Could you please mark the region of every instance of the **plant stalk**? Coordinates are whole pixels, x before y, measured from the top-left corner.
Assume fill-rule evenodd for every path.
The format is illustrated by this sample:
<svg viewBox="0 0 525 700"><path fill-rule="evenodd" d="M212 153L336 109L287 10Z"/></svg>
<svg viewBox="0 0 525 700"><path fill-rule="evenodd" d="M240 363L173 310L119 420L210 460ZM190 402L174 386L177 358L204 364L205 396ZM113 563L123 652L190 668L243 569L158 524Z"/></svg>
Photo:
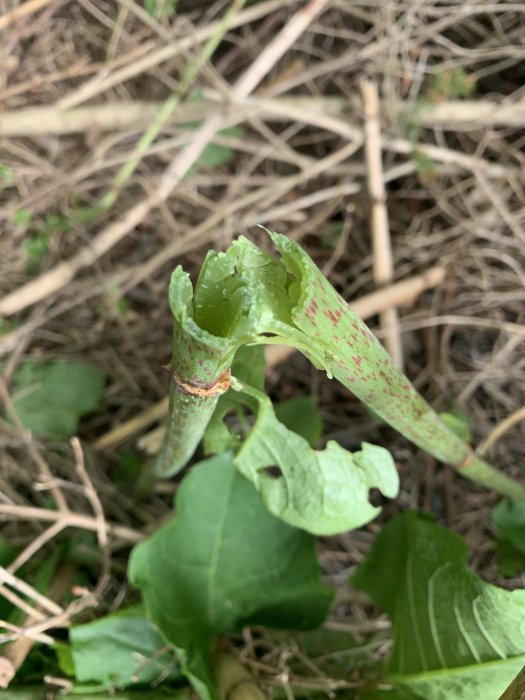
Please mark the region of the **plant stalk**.
<svg viewBox="0 0 525 700"><path fill-rule="evenodd" d="M302 248L290 238L269 232L282 257L278 261L241 236L226 253L208 253L194 292L188 276L178 267L170 284L170 302L175 319L172 367L174 379L171 390L167 434L153 472L158 477L170 476L180 470L191 457L215 408L219 395L229 387L229 368L239 346L251 343L280 343L296 347L315 365L337 379L386 422L419 447L440 461L451 465L462 475L507 497L525 500L525 486L502 473L474 453L471 447L449 428L397 367L390 356L353 309L345 302Z"/></svg>

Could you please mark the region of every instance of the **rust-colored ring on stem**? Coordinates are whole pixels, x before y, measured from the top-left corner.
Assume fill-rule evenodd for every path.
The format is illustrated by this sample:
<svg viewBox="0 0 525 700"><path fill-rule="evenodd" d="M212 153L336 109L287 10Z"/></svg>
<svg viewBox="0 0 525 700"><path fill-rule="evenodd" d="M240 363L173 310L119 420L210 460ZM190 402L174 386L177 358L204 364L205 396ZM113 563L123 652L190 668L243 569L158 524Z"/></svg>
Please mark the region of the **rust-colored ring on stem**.
<svg viewBox="0 0 525 700"><path fill-rule="evenodd" d="M230 386L231 372L229 368L222 373L214 383L189 382L185 380L171 367L170 371L172 379L177 383L179 390L188 395L202 397L208 397L220 395L226 392Z"/></svg>
<svg viewBox="0 0 525 700"><path fill-rule="evenodd" d="M466 455L462 462L456 465L455 465L457 469L462 470L468 468L472 462L474 458L474 454L473 449L469 446L468 445L468 450Z"/></svg>

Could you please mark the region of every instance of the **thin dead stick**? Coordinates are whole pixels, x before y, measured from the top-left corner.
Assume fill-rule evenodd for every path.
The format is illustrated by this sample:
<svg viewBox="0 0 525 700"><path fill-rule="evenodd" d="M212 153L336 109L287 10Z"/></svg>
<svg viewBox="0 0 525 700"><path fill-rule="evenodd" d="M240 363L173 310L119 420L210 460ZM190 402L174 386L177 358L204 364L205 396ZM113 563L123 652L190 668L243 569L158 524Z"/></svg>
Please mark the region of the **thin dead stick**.
<svg viewBox="0 0 525 700"><path fill-rule="evenodd" d="M0 31L5 29L16 22L34 13L48 5L55 0L28 0L0 17Z"/></svg>
<svg viewBox="0 0 525 700"><path fill-rule="evenodd" d="M220 20L197 29L184 38L152 51L139 60L132 60L125 66L102 79L98 75L77 90L61 100L56 105L61 109L68 109L77 106L119 84L151 69L179 55L184 55L194 46L209 39L217 30ZM237 28L258 20L282 8L285 3L281 0L270 0L246 9L237 15L231 23L231 28Z"/></svg>
<svg viewBox="0 0 525 700"><path fill-rule="evenodd" d="M472 316L450 315L436 316L413 321L403 319L401 324L403 332L409 332L425 328L449 325L478 328L491 329L517 336L521 338L525 337L525 325L511 322L503 322L499 319L480 318ZM469 388L469 395L471 390Z"/></svg>
<svg viewBox="0 0 525 700"><path fill-rule="evenodd" d="M162 105L138 141L131 156L121 166L116 175L110 188L101 199L98 206L98 210L107 210L112 207L121 191L142 160L149 147L153 143L168 120L173 114L192 85L203 67L211 58L229 28L231 21L242 8L246 0L233 0L231 6L224 15L216 31L204 45L196 59L188 62L178 83L177 88Z"/></svg>
<svg viewBox="0 0 525 700"><path fill-rule="evenodd" d="M131 101L121 101L100 105L92 105L66 110L53 106L38 107L0 112L0 136L32 136L46 134L62 135L92 131L139 131L149 126L164 104L163 102ZM276 98L270 102L281 105L274 116L276 121L292 121L294 109L314 111L320 116L340 115L348 103L337 97L320 99L300 97ZM214 93L215 99L204 99L198 102L181 102L170 116L168 122L170 126L201 120L224 108L226 102L223 93ZM248 116L261 114L261 107L255 104L243 103L243 112ZM291 114L286 116L285 109L291 109ZM268 116L272 116L271 111L267 110Z"/></svg>
<svg viewBox="0 0 525 700"><path fill-rule="evenodd" d="M67 679L45 674L43 678L44 683L47 685L54 686L59 689L59 695L66 695L70 693L74 686L73 682ZM53 692L56 693L56 690Z"/></svg>
<svg viewBox="0 0 525 700"><path fill-rule="evenodd" d="M449 148L420 143L416 144L407 139L382 137L381 141L382 149L405 155L413 156L414 151L426 155L439 163L452 165L459 168L474 172L481 171L494 178L504 178L510 169L506 166L493 163L476 156L471 156ZM260 115L284 118L291 118L295 121L327 130L349 139L354 140L362 137L361 131L350 125L348 121L335 115L327 115L315 110L289 105L283 102L257 96L248 97L244 104L250 106L259 105Z"/></svg>
<svg viewBox="0 0 525 700"><path fill-rule="evenodd" d="M419 119L424 126L436 126L446 130L458 130L477 129L488 126L498 126L521 127L525 121L525 100L522 99L514 102L507 101L500 104L494 102L482 100L470 101L450 101L437 104L421 111Z"/></svg>
<svg viewBox="0 0 525 700"><path fill-rule="evenodd" d="M25 436L27 436L26 442L30 456L37 467L41 476L45 480L52 480L52 475L51 470L35 445L30 435L23 425L19 417L4 380L0 374L0 397L6 408L8 413L14 422L19 431ZM53 486L50 491L60 512L67 512L69 509L64 495L60 489Z"/></svg>
<svg viewBox="0 0 525 700"><path fill-rule="evenodd" d="M392 251L386 202L386 192L383 176L379 112L379 99L376 84L364 80L361 84L361 90L365 116L365 150L366 154L368 190L371 201L371 223L373 262L373 274L376 285L380 287L391 283L394 271ZM385 345L397 366L402 370L403 364L403 351L396 307L390 307L379 314L380 324L385 332Z"/></svg>
<svg viewBox="0 0 525 700"><path fill-rule="evenodd" d="M299 198L292 202L281 205L267 211L262 215L258 214L249 216L243 220L242 228L249 228L249 227L277 220L282 220L295 212L305 212L309 208L316 204L337 198L346 195L355 194L360 191L360 186L355 183L344 183L319 190Z"/></svg>
<svg viewBox="0 0 525 700"><path fill-rule="evenodd" d="M6 635L0 635L0 643L8 641L16 641L27 638L53 644L56 643L54 639L42 634L47 630L59 627L65 627L69 626L73 617L89 607L93 607L97 601L91 594L87 593L81 598L72 602L62 613L34 622L29 619L26 626L17 629L14 634ZM63 577L69 587L70 577L66 570ZM50 642L45 641L46 637Z"/></svg>
<svg viewBox="0 0 525 700"><path fill-rule="evenodd" d="M84 487L84 492L93 510L97 524L97 534L99 545L103 550L107 550L108 540L108 535L106 521L102 505L95 489L88 475L85 467L84 454L78 438L74 437L70 440L75 457L75 467Z"/></svg>
<svg viewBox="0 0 525 700"><path fill-rule="evenodd" d="M57 521L43 532L24 549L8 567L6 567L9 573L13 574L35 555L46 543L58 535L65 527L63 521Z"/></svg>
<svg viewBox="0 0 525 700"><path fill-rule="evenodd" d="M97 524L97 537L102 556L102 568L99 580L97 584L94 596L103 591L110 579L111 559L109 547L108 528L102 504L87 472L85 466L84 454L79 440L76 436L71 439L71 444L75 457L75 467L84 488L84 493L92 508Z"/></svg>
<svg viewBox="0 0 525 700"><path fill-rule="evenodd" d="M0 581L1 581L15 589L20 593L30 598L52 614L62 614L63 610L58 604L48 599L47 597L40 593L33 587L7 571L5 568L0 566Z"/></svg>
<svg viewBox="0 0 525 700"><path fill-rule="evenodd" d="M0 627L5 629L12 633L9 640L4 638L8 635L0 635L0 645L6 641L11 641L11 639L25 637L27 632L25 628L14 625L6 621L0 621ZM36 641L40 641L46 644L54 644L55 640L47 635L36 632L30 635L30 638Z"/></svg>
<svg viewBox="0 0 525 700"><path fill-rule="evenodd" d="M81 133L92 130L103 131L140 131L147 127L158 113L164 103L143 101L121 101L104 104L65 109L55 105L7 111L0 114L0 134L4 136L32 136L42 134L64 134ZM505 126L519 126L525 122L525 100L500 104L481 100L476 102L460 101L445 102L430 106L420 113L419 121L426 126L438 126L443 129L466 130L496 125ZM356 107L351 100L338 97L314 97L296 96L276 97L271 99L253 96L242 105L246 115L251 114L272 116L275 121L290 121L303 114L305 110L316 115L318 120L327 119L318 125L329 130L341 130L342 122L331 122L330 117L338 117ZM224 94L211 90L203 90L203 96L212 98L196 102L181 103L170 117L169 124L182 124L203 119L213 111L222 109L225 103ZM407 110L407 104L400 103L393 108L392 119ZM359 128L348 126L355 135L360 133Z"/></svg>
<svg viewBox="0 0 525 700"><path fill-rule="evenodd" d="M4 689L8 687L11 681L14 677L16 673L16 670L12 662L8 659L0 656L0 688Z"/></svg>
<svg viewBox="0 0 525 700"><path fill-rule="evenodd" d="M330 0L310 0L307 5L297 12L286 24L273 41L266 46L239 81L233 91L232 96L233 100L241 100L247 97L263 79L270 70L306 29L316 16L322 12Z"/></svg>
<svg viewBox="0 0 525 700"><path fill-rule="evenodd" d="M310 0L307 6L297 12L279 33L265 48L235 84L229 96L232 106L242 102L255 88L300 35L314 18L327 4L330 0ZM208 143L212 140L215 134L224 126L226 117L219 113L209 117L196 132L193 140L183 152L173 162L168 168L158 188L157 195L161 200L165 200L199 157Z"/></svg>
<svg viewBox="0 0 525 700"><path fill-rule="evenodd" d="M30 520L34 519L44 521L60 521L64 522L64 528L70 527L97 532L100 525L95 517L70 512L65 513L41 508L8 504L0 504L0 517L5 516L19 520ZM111 523L107 523L107 530L112 536L131 543L138 543L147 537L142 533L127 527Z"/></svg>
<svg viewBox="0 0 525 700"><path fill-rule="evenodd" d="M360 317L364 320L379 313L390 305L399 306L409 304L421 293L438 285L442 282L445 276L445 268L441 266L436 266L419 275L404 280L365 296L352 302L352 307ZM137 415L112 429L100 437L93 445L94 449L99 450L112 449L155 422L164 418L168 410L168 398L165 398ZM270 346L266 348L267 367L273 367L290 355L296 349L286 346Z"/></svg>
<svg viewBox="0 0 525 700"><path fill-rule="evenodd" d="M111 61L99 62L93 62L88 57L84 58L62 70L53 71L44 75L40 74L22 82L11 85L0 90L0 100L4 101L19 94L32 91L36 88L42 88L43 86L59 82L68 78L79 78L85 75L91 75L102 70L110 72L120 66L129 64L131 62L136 61L149 52L156 44L155 40L150 39L113 59Z"/></svg>
<svg viewBox="0 0 525 700"><path fill-rule="evenodd" d="M149 407L132 418L117 426L103 435L94 442L93 447L96 451L111 449L127 440L133 435L139 432L149 425L161 419L167 414L169 401L168 396L154 405Z"/></svg>
<svg viewBox="0 0 525 700"><path fill-rule="evenodd" d="M5 586L0 584L0 595L22 611L38 620L42 620L47 619L45 615L41 613L15 593ZM3 621L1 624L4 625Z"/></svg>
<svg viewBox="0 0 525 700"><path fill-rule="evenodd" d="M520 422L525 419L525 405L519 409L515 411L497 425L495 427L484 441L480 445L476 451L478 455L482 456L493 447L496 442L511 429Z"/></svg>
<svg viewBox="0 0 525 700"><path fill-rule="evenodd" d="M30 637L27 632L27 627L35 622L40 621L29 615L24 623L24 627L13 630L17 635L13 642L3 649L0 656L0 661L7 662L10 666L12 672L10 677L4 677L5 684L4 687L7 687L10 681L26 659L36 641L47 644L54 644L55 640L51 637L42 633L36 633ZM48 593L48 597L53 601L59 601L69 589L77 566L69 561L59 566ZM39 609L36 613L40 614Z"/></svg>
<svg viewBox="0 0 525 700"><path fill-rule="evenodd" d="M85 267L90 266L115 245L143 220L150 210L160 202L165 201L184 176L194 164L210 141L228 120L227 115L215 114L205 121L195 133L193 141L174 160L167 168L154 195L147 197L132 208L128 213L105 229L92 241L91 246L81 251L76 255L6 296L0 302L0 315L10 315L16 313L62 289ZM232 103L242 102L272 68L279 59L327 4L330 0L312 0L304 8L297 12L250 66L233 87L230 94Z"/></svg>

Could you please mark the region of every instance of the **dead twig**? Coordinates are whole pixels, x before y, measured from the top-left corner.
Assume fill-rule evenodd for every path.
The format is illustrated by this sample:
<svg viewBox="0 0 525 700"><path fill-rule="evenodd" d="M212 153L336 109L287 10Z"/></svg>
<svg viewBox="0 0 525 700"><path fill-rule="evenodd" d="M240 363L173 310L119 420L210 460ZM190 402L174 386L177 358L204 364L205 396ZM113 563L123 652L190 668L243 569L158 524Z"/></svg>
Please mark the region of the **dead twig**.
<svg viewBox="0 0 525 700"><path fill-rule="evenodd" d="M13 519L22 520L37 520L54 522L61 521L64 523L64 528L71 527L97 532L99 528L99 523L97 519L91 516L81 514L70 511L66 512L62 512L36 507L7 504L0 504L0 517L5 516ZM107 523L107 530L112 536L123 540L130 543L137 543L145 539L146 535L131 528L112 523Z"/></svg>
<svg viewBox="0 0 525 700"><path fill-rule="evenodd" d="M0 662L7 664L10 674L3 676L4 686L1 681L2 677L0 670L0 687L7 687L17 671L27 657L35 642L50 644L54 644L54 639L42 633L36 633L30 637L25 628L40 619L45 619L45 616L35 618L29 615L25 622L23 627L10 630L18 636L13 642L3 649L0 658ZM48 598L53 601L59 601L69 589L77 566L69 562L59 566L48 593ZM36 612L41 613L37 608Z"/></svg>
<svg viewBox="0 0 525 700"><path fill-rule="evenodd" d="M194 138L186 148L176 156L172 163L167 167L153 196L148 196L133 207L121 218L111 224L94 238L90 246L85 248L71 258L4 297L0 302L0 315L10 315L20 311L63 289L83 268L93 265L95 261L110 250L143 220L150 210L160 202L165 201L199 157L206 146L214 136L228 121L228 116L216 114L207 119L195 133ZM311 0L307 6L297 12L250 66L233 87L230 94L232 104L242 102L258 84L314 18L327 4L329 0Z"/></svg>
<svg viewBox="0 0 525 700"><path fill-rule="evenodd" d="M379 99L376 84L367 81L361 83L361 91L363 100L365 119L365 147L368 176L368 190L371 203L371 224L373 259L373 274L376 285L381 287L392 282L394 270L387 209L386 204L386 193L383 176L379 114ZM403 368L403 351L396 307L391 307L382 311L379 316L381 326L385 332L385 346L399 368Z"/></svg>
<svg viewBox="0 0 525 700"><path fill-rule="evenodd" d="M26 563L48 542L56 537L66 526L63 521L57 521L33 540L16 558L7 568L7 571L13 574Z"/></svg>
<svg viewBox="0 0 525 700"><path fill-rule="evenodd" d="M52 480L52 476L51 471L47 463L42 456L38 448L34 443L31 435L25 428L21 422L4 380L0 374L0 397L5 405L8 413L11 417L19 431L24 435L29 453L39 472L43 480ZM64 495L60 489L54 485L50 490L60 512L67 512L69 509Z"/></svg>
<svg viewBox="0 0 525 700"><path fill-rule="evenodd" d="M79 440L76 436L71 439L71 444L75 457L75 468L84 488L84 493L92 508L97 525L97 537L102 556L102 570L99 581L96 588L97 592L103 591L110 577L111 562L109 546L108 527L101 502L88 474L85 467L84 454Z"/></svg>
<svg viewBox="0 0 525 700"><path fill-rule="evenodd" d="M58 108L66 110L79 105L111 88L139 75L179 55L184 55L196 45L205 41L214 35L220 25L220 19L197 29L185 37L149 52L138 60L132 59L122 68L102 77L98 75L82 86L76 91L68 95L57 103ZM283 7L283 0L267 0L267 2L259 3L242 11L232 20L231 29L243 26L260 19Z"/></svg>
<svg viewBox="0 0 525 700"><path fill-rule="evenodd" d="M55 1L53 0L27 0L27 1L15 7L14 9L0 17L0 31L5 29L20 20L34 13Z"/></svg>
<svg viewBox="0 0 525 700"><path fill-rule="evenodd" d="M476 452L481 456L485 454L510 430L516 425L523 420L525 420L525 405L511 414L498 424L494 428L483 442L479 446Z"/></svg>
<svg viewBox="0 0 525 700"><path fill-rule="evenodd" d="M33 587L7 571L5 568L0 566L0 581L10 586L16 590L34 601L43 608L53 614L62 614L63 610L58 604L50 600L45 596L39 592Z"/></svg>

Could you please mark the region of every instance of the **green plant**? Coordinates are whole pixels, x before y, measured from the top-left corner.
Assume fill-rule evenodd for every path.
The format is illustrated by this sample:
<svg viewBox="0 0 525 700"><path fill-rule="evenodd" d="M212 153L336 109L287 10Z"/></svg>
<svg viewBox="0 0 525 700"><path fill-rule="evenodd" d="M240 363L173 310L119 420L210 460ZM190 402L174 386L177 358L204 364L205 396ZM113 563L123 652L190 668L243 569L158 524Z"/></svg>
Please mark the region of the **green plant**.
<svg viewBox="0 0 525 700"><path fill-rule="evenodd" d="M476 87L476 80L461 67L454 67L450 69L439 69L432 74L428 86L411 107L409 111L401 115L401 126L407 137L414 145L412 157L416 170L423 182L434 179L437 169L437 165L433 159L419 149L418 145L422 138L423 132L422 118L425 112L432 109L435 104L471 95Z"/></svg>
<svg viewBox="0 0 525 700"><path fill-rule="evenodd" d="M13 169L9 166L0 162L0 192L12 185L15 180L15 175Z"/></svg>
<svg viewBox="0 0 525 700"><path fill-rule="evenodd" d="M468 456L470 478L522 499L523 488L474 456L464 441L471 437L465 417L456 411L438 416L419 396L357 317L336 293L299 246L277 234L270 234L282 257L276 260L241 237L225 254L209 253L193 292L187 274L177 267L170 284L170 301L175 320L169 421L165 443L154 468L158 476L174 475L186 464L202 437L205 451L218 456L195 467L183 482L177 502L178 516L132 554L129 578L142 590L148 616L177 650L182 669L203 699L213 700L219 693L212 661L217 638L253 622L278 627L312 627L323 615L321 591L309 609L315 619L296 617L294 605L302 609L304 585L313 580L279 548L283 538L289 555L296 549L290 542L301 533L331 534L360 526L378 514L368 501L368 489L375 485L391 498L397 494L398 479L388 451L364 443L362 451L351 454L332 442L320 453L299 433L297 416L282 409L276 412L263 391L263 360L260 343L288 342L355 392L366 404L422 448L461 469ZM353 581L387 612L393 624L394 646L385 668L370 668L359 697L398 700L470 699L501 693L525 663L525 592L510 593L484 583L465 566L466 548L461 539L416 513L406 513L386 526ZM286 611L281 607L280 585L289 590ZM269 512L264 516L256 491ZM301 585L292 581L299 570ZM271 588L265 577L271 569Z"/></svg>
<svg viewBox="0 0 525 700"><path fill-rule="evenodd" d="M14 220L17 225L25 226L29 228L29 235L24 241L24 249L27 260L26 269L28 274L35 274L48 253L50 249L50 245L52 238L55 234L59 234L63 235L68 233L72 230L74 223L73 218L60 214L53 214L47 215L41 225L35 225L30 211L23 208L16 211Z"/></svg>
<svg viewBox="0 0 525 700"><path fill-rule="evenodd" d="M462 97L466 97L472 94L476 87L476 82L475 78L467 73L462 66L457 66L450 69L437 71L432 76L426 98L432 102L439 102L451 99L456 99Z"/></svg>
<svg viewBox="0 0 525 700"><path fill-rule="evenodd" d="M96 367L82 362L61 360L47 363L28 360L22 363L14 378L13 387L13 405L18 419L24 427L39 435L60 440L66 439L75 434L80 417L96 409L100 401L105 380L104 376ZM10 418L9 410L6 417Z"/></svg>
<svg viewBox="0 0 525 700"><path fill-rule="evenodd" d="M174 475L188 463L201 439L207 459L195 464L176 489L173 516L130 553L128 579L141 592L142 602L70 629L68 639L52 643L54 671L70 679L73 694L96 699L99 693L126 698L189 697L182 685L187 679L203 700L225 700L240 683L248 700L259 700L261 694L243 669L224 650L225 638L252 624L292 633L273 632L284 646L290 638L289 674L298 676L315 668L319 679L330 679L323 693L341 689L341 697L357 700L471 700L498 698L525 664L525 590L510 592L486 583L466 566L467 547L460 537L436 525L428 515L406 511L385 525L350 582L387 614L393 627L370 641L383 647L391 636L390 652L378 658L346 633L322 627L336 592L322 581L315 536L340 533L366 524L380 512L368 502L371 487L391 498L396 496L400 481L388 450L366 443L353 453L330 441L324 450L315 450L323 426L312 400L303 397L274 406L264 392L264 343L288 342L352 390L375 412L424 449L461 469L467 455L471 479L522 499L522 487L473 455L466 443L471 434L463 413L436 414L392 363L384 350L297 244L277 234L269 234L282 256L275 259L242 237L225 253L209 253L194 290L185 271L177 267L170 283L170 301L174 316L171 399L166 441L148 479ZM87 368L70 364L68 368L23 366L17 387L54 395L62 384L55 372L76 376L83 396L102 377L86 379ZM500 534L517 548L523 548L523 502L503 501L493 515ZM121 457L120 479L133 478L142 465L134 454ZM0 541L0 563L6 566L17 554ZM25 425L32 413L15 393L15 404ZM311 697L315 690L299 687L299 697ZM73 429L60 423L65 435ZM9 604L3 614L11 621Z"/></svg>
<svg viewBox="0 0 525 700"><path fill-rule="evenodd" d="M293 345L318 367L337 379L377 414L407 438L439 460L450 464L467 477L512 498L525 499L525 488L495 469L479 457L435 412L416 391L365 325L334 289L299 245L283 236L270 232L271 239L282 257L275 259L241 236L226 253L208 252L194 290L187 274L180 266L173 272L169 293L174 322L170 408L166 440L153 470L158 477L173 475L186 465L203 435L221 395L231 386L248 405L255 405L259 423L272 411L257 389L231 379L231 366L237 350L244 345L275 343ZM258 434L255 430L246 445Z"/></svg>
<svg viewBox="0 0 525 700"><path fill-rule="evenodd" d="M178 0L145 0L145 8L150 15L158 18L169 17L175 13L178 2Z"/></svg>

